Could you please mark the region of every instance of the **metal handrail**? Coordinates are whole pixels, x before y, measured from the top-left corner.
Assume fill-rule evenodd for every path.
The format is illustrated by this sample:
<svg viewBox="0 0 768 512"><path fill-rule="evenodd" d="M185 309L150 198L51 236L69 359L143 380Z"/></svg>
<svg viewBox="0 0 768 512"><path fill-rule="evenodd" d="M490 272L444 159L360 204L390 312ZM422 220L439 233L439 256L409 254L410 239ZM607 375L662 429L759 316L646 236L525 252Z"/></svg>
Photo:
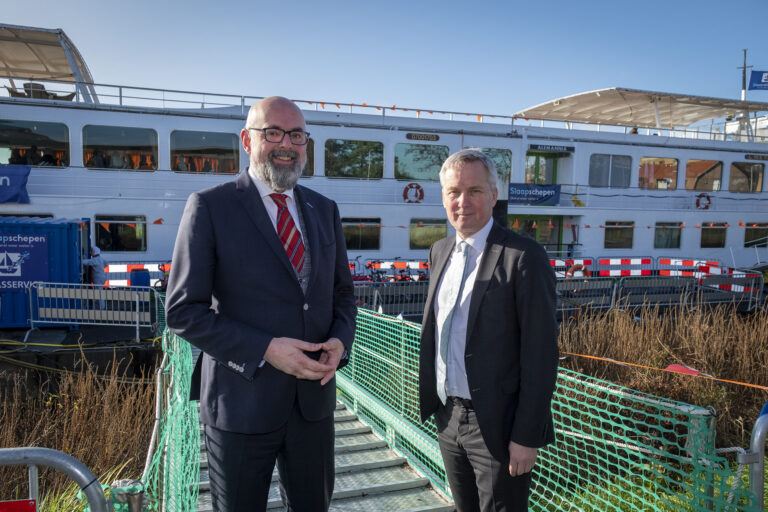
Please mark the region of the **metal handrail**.
<svg viewBox="0 0 768 512"><path fill-rule="evenodd" d="M741 464L750 464L750 491L755 494L762 511L764 510L763 505L765 498L765 448L768 437L768 402L766 402L754 426L752 431L750 447L749 451L738 456L738 462Z"/></svg>
<svg viewBox="0 0 768 512"><path fill-rule="evenodd" d="M85 495L91 512L108 512L112 510L111 504L107 500L96 476L81 462L68 454L52 449L36 447L22 447L18 448L0 448L0 466L19 465L28 465L29 471L30 499L38 500L37 466L41 465L53 468L66 474L81 488Z"/></svg>

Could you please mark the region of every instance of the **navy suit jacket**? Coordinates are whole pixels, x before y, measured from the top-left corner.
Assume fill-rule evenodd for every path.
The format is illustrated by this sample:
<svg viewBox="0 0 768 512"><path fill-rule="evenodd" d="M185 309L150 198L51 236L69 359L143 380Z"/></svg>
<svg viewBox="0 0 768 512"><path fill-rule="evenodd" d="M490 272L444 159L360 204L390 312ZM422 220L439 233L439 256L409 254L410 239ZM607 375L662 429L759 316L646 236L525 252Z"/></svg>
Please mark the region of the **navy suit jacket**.
<svg viewBox="0 0 768 512"><path fill-rule="evenodd" d="M303 236L311 257L311 274L305 295L268 215L258 191L247 172L243 172L235 180L191 195L187 202L177 236L166 298L166 321L170 330L203 350L196 369L200 382L200 416L202 422L221 430L249 434L273 431L285 423L296 400L304 417L311 422L326 417L335 409L335 379L321 387L319 381L301 380L276 369L266 362L260 367L270 340L275 337L291 337L318 344L337 336L349 352L353 341L356 310L344 239L337 206L334 202L302 186L294 187L295 198L304 220Z"/></svg>
<svg viewBox="0 0 768 512"><path fill-rule="evenodd" d="M533 240L517 234L494 223L487 239L472 292L468 316L465 364L471 398L483 439L492 455L499 461L509 461L508 446L510 440L528 447L540 447L555 440L550 406L555 384L558 364L557 327L555 316L555 277L544 249ZM431 275L422 327L420 346L420 413L423 422L440 406L436 386L435 359L435 325L434 302L437 289L455 244L455 237L451 236L433 244L429 256Z"/></svg>

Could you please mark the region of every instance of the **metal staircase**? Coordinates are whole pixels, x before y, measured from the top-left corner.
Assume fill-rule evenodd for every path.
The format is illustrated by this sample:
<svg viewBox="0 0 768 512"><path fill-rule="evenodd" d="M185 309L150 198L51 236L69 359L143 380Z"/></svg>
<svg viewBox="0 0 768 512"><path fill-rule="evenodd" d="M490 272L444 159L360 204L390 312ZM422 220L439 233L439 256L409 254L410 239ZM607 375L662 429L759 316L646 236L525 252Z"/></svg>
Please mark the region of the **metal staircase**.
<svg viewBox="0 0 768 512"><path fill-rule="evenodd" d="M335 457L336 479L330 510L349 512L379 512L383 511L422 512L450 512L456 509L446 497L431 486L429 480L419 473L402 457L389 448L386 442L342 404L338 403L334 414L335 424ZM200 489L198 504L198 512L212 511L207 461L203 442L201 458ZM278 489L278 474L274 471L267 508L276 511L284 511Z"/></svg>

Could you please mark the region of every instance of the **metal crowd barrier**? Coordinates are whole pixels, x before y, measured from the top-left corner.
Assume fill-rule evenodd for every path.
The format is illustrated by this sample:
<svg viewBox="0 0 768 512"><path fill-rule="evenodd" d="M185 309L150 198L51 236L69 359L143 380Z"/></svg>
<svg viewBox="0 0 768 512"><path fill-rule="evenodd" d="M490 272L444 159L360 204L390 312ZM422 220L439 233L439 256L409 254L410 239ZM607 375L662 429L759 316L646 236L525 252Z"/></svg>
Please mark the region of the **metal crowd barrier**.
<svg viewBox="0 0 768 512"><path fill-rule="evenodd" d="M596 278L592 279L580 278L572 279L559 279L556 284L557 300L557 309L560 314L581 309L586 307L600 309L607 309L613 307L616 301L617 281L611 278Z"/></svg>
<svg viewBox="0 0 768 512"><path fill-rule="evenodd" d="M620 280L618 287L618 302L625 306L638 306L646 304L650 305L669 306L682 304L686 302L695 285L695 279L686 277L625 277Z"/></svg>
<svg viewBox="0 0 768 512"><path fill-rule="evenodd" d="M136 326L136 343L140 340L139 331L141 327L153 327L158 317L158 307L157 298L150 287L110 288L88 284L34 282L29 289L30 305L30 329L25 337L25 343L31 331L42 325L73 325Z"/></svg>
<svg viewBox="0 0 768 512"><path fill-rule="evenodd" d="M29 501L35 500L35 505L39 505L38 465L42 465L53 468L66 474L80 487L87 499L91 512L106 512L113 509L106 498L97 478L82 462L67 454L53 449L34 447L26 447L22 448L0 448L0 466L27 465L29 478ZM37 510L34 506L31 510Z"/></svg>
<svg viewBox="0 0 768 512"><path fill-rule="evenodd" d="M355 282L355 295L357 307L368 309L392 316L401 315L405 318L420 322L426 300L429 283L425 282L409 281L411 282Z"/></svg>

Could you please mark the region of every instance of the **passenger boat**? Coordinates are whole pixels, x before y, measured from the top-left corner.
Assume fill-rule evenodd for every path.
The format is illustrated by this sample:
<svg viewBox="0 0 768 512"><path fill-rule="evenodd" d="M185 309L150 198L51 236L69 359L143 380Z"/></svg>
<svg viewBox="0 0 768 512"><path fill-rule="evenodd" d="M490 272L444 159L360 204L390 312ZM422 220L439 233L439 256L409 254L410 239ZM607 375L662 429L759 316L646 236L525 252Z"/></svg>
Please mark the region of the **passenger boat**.
<svg viewBox="0 0 768 512"><path fill-rule="evenodd" d="M511 227L540 241L554 257L692 257L742 268L768 261L768 192L763 185L768 154L767 103L611 88L568 96L507 115L484 114L298 99L294 100L303 110L311 136L308 163L300 183L335 200L339 205L350 259L361 264L369 260L425 260L429 244L450 232L442 205L438 171L448 154L469 146L483 149L496 163L500 190L494 216ZM30 201L0 203L0 215L82 218L90 229L91 244L100 247L109 264L169 261L185 201L190 193L233 179L249 162L238 141L249 105L260 98L96 84L80 54L63 31L0 25L0 79L6 96L0 96L0 164L13 164L30 169L25 186ZM0 189L11 186L10 166L0 166Z"/></svg>

